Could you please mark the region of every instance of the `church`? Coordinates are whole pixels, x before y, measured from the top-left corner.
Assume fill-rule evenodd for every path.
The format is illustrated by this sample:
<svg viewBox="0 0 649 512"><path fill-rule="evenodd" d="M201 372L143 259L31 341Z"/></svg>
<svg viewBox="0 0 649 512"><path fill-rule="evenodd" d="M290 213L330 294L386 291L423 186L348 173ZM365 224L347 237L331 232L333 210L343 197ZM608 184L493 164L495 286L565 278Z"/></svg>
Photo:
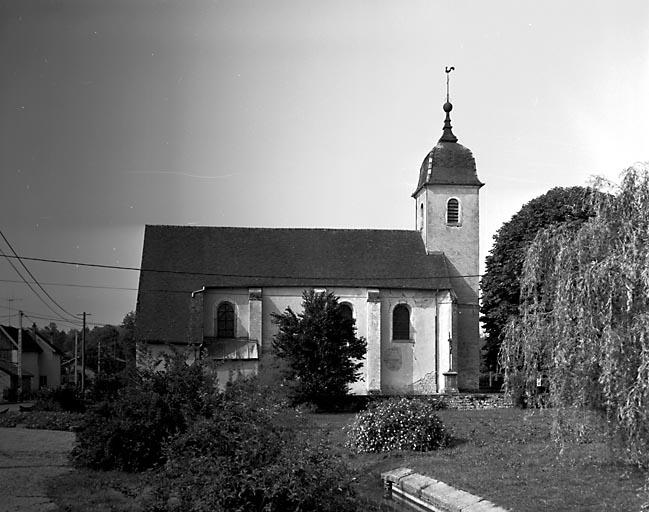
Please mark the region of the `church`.
<svg viewBox="0 0 649 512"><path fill-rule="evenodd" d="M146 225L137 303L137 342L155 357L174 347L218 361L216 365L220 385L244 375L278 375L271 342L276 331L271 314L280 314L288 307L299 313L304 289L333 292L356 322L357 334L367 340L367 351L361 372L363 378L349 389L355 394L430 394L477 390L479 375L479 192L481 187L472 151L458 143L451 126L452 105L448 100L444 105L445 119L441 138L422 161L413 195L415 203L415 230L246 228Z"/></svg>

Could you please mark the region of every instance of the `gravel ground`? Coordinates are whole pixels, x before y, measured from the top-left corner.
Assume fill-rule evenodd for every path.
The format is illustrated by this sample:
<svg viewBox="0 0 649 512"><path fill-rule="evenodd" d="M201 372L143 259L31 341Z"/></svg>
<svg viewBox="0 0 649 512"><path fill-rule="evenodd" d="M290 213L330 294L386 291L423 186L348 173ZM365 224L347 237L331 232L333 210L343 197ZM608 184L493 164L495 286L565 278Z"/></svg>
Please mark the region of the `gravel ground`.
<svg viewBox="0 0 649 512"><path fill-rule="evenodd" d="M70 432L16 428L0 428L0 512L39 512L54 511L58 508L46 497L45 484L49 478L69 471L67 457L74 443L75 434Z"/></svg>

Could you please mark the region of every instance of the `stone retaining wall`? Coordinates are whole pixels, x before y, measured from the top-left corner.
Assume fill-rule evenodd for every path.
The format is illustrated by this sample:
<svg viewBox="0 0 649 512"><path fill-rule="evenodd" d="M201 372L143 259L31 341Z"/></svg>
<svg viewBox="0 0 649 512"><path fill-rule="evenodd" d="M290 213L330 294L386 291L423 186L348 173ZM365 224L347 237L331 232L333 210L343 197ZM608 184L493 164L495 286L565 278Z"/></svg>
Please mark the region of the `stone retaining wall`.
<svg viewBox="0 0 649 512"><path fill-rule="evenodd" d="M391 471L382 473L381 477L384 485L386 499L392 499L403 502L413 507L413 510L423 510L433 512L507 512L507 510L477 496L462 490L457 489L442 482L414 472L408 468L402 467Z"/></svg>
<svg viewBox="0 0 649 512"><path fill-rule="evenodd" d="M513 406L511 397L501 393L486 393L482 394L476 393L467 393L469 394L446 395L442 397L449 409L485 409L508 408Z"/></svg>

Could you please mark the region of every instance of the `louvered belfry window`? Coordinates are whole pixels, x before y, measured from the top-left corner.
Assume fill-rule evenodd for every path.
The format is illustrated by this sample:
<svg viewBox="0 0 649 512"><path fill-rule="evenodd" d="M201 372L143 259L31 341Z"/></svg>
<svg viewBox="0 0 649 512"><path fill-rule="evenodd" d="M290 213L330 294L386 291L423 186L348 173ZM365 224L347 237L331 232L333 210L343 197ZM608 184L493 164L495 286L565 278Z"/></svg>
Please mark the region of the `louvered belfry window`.
<svg viewBox="0 0 649 512"><path fill-rule="evenodd" d="M224 302L219 305L217 312L217 338L235 338L235 317L233 305L227 302Z"/></svg>
<svg viewBox="0 0 649 512"><path fill-rule="evenodd" d="M447 203L447 224L459 224L459 201L454 198L450 198Z"/></svg>
<svg viewBox="0 0 649 512"><path fill-rule="evenodd" d="M410 310L404 305L397 305L393 311L393 340L410 340Z"/></svg>

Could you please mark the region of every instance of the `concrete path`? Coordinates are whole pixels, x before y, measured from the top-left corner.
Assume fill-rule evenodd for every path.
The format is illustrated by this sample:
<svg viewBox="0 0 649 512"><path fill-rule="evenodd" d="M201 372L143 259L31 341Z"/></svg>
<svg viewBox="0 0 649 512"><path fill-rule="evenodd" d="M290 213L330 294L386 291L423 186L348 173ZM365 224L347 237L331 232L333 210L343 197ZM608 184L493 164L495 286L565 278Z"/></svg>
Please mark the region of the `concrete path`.
<svg viewBox="0 0 649 512"><path fill-rule="evenodd" d="M75 434L70 432L14 428L0 428L0 512L39 512L54 511L58 509L46 496L45 485L49 478L69 471L67 456L73 446Z"/></svg>

